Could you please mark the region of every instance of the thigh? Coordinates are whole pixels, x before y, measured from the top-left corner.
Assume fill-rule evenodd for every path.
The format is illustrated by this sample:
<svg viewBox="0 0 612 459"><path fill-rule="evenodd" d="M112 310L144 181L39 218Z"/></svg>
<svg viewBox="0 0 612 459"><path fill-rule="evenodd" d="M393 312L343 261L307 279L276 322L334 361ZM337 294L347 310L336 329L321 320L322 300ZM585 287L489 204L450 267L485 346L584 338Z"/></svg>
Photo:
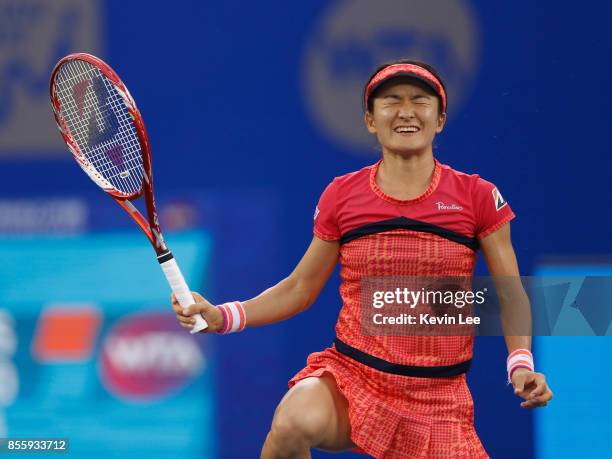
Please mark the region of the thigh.
<svg viewBox="0 0 612 459"><path fill-rule="evenodd" d="M334 378L328 374L321 377L310 377L300 380L288 391L279 404L275 414L275 418L291 418L303 428L312 438L314 447L330 451L340 451L350 449L355 447L350 438L350 425L348 413L348 402L338 389Z"/></svg>

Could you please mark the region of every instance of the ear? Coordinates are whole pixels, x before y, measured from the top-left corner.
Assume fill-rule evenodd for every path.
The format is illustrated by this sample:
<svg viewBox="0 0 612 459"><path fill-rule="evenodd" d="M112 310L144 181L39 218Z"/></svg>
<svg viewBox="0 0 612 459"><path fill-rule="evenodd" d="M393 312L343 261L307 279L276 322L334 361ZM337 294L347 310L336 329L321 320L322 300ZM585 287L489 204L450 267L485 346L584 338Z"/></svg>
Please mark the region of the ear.
<svg viewBox="0 0 612 459"><path fill-rule="evenodd" d="M447 116L447 114L445 113L440 113L438 117L436 129L436 133L439 133L443 131L445 124Z"/></svg>
<svg viewBox="0 0 612 459"><path fill-rule="evenodd" d="M372 134L376 134L377 131L373 115L368 111L366 110L365 114L364 115L364 121L368 131Z"/></svg>

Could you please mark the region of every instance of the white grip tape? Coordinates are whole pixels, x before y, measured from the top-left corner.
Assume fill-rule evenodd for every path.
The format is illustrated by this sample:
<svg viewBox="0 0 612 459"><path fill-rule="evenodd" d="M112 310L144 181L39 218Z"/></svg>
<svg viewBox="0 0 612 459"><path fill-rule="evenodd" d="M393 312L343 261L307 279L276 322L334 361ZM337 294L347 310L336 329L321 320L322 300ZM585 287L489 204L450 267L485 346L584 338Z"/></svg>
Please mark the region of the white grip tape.
<svg viewBox="0 0 612 459"><path fill-rule="evenodd" d="M181 307L185 308L195 303L195 301L174 258L172 258L160 264L160 265L167 280ZM198 313L192 316L196 321L191 331L192 334L208 328L208 324L201 315Z"/></svg>

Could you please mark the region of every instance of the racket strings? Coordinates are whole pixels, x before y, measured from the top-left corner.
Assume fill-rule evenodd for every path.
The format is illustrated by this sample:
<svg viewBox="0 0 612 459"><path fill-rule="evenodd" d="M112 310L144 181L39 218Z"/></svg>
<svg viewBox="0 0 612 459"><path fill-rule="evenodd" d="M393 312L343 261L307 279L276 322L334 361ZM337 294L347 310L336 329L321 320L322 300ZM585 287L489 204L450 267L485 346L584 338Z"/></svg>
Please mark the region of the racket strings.
<svg viewBox="0 0 612 459"><path fill-rule="evenodd" d="M64 120L71 136L84 157L101 177L113 187L124 194L135 194L141 191L144 176L141 145L132 118L120 93L98 68L84 61L72 60L63 65L55 81L56 91L60 104L60 115Z"/></svg>
<svg viewBox="0 0 612 459"><path fill-rule="evenodd" d="M69 72L73 80L79 81L73 87L73 99L77 106L79 117L76 121L75 139L78 145L82 144L86 146L85 155L95 169L114 186L121 191L131 193L139 190L141 185L141 161L140 146L135 131L126 133L120 129L122 124L132 127L127 109L122 112L123 102L117 101L118 95L112 84L108 83L98 69L79 61L75 61L76 72L73 67ZM112 135L101 135L106 127ZM125 145L131 147L132 156L129 149L125 152ZM84 114L90 113L95 116L83 117ZM102 104L102 100L106 102L107 108ZM93 90L86 91L91 86Z"/></svg>

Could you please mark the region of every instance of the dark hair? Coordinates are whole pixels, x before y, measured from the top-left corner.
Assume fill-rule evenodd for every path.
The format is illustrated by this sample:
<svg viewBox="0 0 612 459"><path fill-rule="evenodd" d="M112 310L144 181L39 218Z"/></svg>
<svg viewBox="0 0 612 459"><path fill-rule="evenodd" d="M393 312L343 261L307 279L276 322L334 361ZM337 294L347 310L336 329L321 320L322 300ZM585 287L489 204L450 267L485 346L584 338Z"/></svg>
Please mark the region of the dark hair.
<svg viewBox="0 0 612 459"><path fill-rule="evenodd" d="M412 64L424 68L436 77L442 86L447 98L447 106L448 104L448 94L444 82L435 68L427 63L421 61L408 59L398 59L398 60L387 62L379 66L369 77L364 87L362 101L365 99L365 95L368 85L375 75L385 68L397 64ZM373 110L373 103L376 93L385 85L383 84L373 90L368 99L367 107L364 107L370 114ZM442 108L442 100L440 96L427 85L415 78L414 81L433 94L438 98L440 111ZM408 76L401 76L400 78L411 78Z"/></svg>

